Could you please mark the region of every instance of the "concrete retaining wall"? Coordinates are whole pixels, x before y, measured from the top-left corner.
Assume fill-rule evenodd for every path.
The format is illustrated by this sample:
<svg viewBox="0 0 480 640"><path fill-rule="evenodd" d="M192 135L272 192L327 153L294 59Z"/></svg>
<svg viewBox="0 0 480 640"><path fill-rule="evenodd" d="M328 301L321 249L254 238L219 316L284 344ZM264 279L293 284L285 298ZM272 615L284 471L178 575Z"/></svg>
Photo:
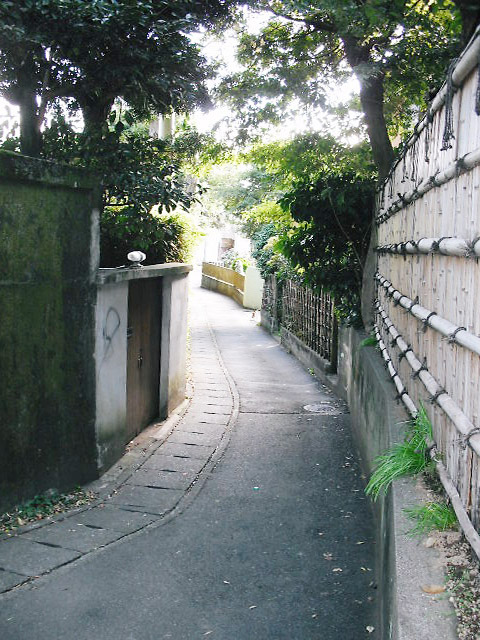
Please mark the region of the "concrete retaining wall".
<svg viewBox="0 0 480 640"><path fill-rule="evenodd" d="M320 356L314 351L302 342L298 337L282 326L281 329L281 343L287 351L291 353L309 369L313 371L318 378L331 373L332 367L331 363ZM262 317L262 325L264 320L268 326L274 324L268 315L266 322ZM331 375L332 382L338 377Z"/></svg>
<svg viewBox="0 0 480 640"><path fill-rule="evenodd" d="M127 438L127 337L129 281L142 278L162 278L161 352L160 356L159 417L164 419L185 397L185 366L187 295L186 278L191 266L172 264L140 268L99 270L99 191L95 182L89 175L50 163L0 151L0 373L0 512L51 487L61 491L94 480L123 454Z"/></svg>
<svg viewBox="0 0 480 640"><path fill-rule="evenodd" d="M231 269L204 262L202 265L202 274L201 287L212 290L232 298L239 304L243 306L243 295L245 280L244 276Z"/></svg>
<svg viewBox="0 0 480 640"><path fill-rule="evenodd" d="M404 508L420 504L426 500L425 490L414 479L405 478L396 482L387 497L378 499L372 506L377 528L377 589L380 611L376 637L383 640L428 640L433 637L437 639L452 640L456 638L456 616L445 594L438 596L426 594L421 587L426 584L443 584L445 579L441 558L435 549L425 547L419 539L408 537L405 533L411 526L403 512ZM349 404L354 435L366 478L373 470L375 458L394 443L403 440L407 416L403 406L395 401L395 389L384 368L381 356L374 347L360 347L361 341L367 337L365 333L344 326L339 330L338 375L329 374L326 362L282 327L281 344ZM271 325L271 318L262 314L262 324L268 329Z"/></svg>
<svg viewBox="0 0 480 640"><path fill-rule="evenodd" d="M421 586L427 584L443 584L445 579L439 554L435 549L426 549L421 540L408 537L405 533L411 526L402 509L420 504L426 499L423 490L413 479L405 478L396 482L386 498L373 503L377 525L378 586L381 605L380 638L399 640L426 640L433 637L448 640L456 639L455 624L455 613L447 598L423 593ZM375 458L393 444L403 440L407 415L401 404L395 401L396 390L383 366L382 358L374 347L360 347L360 343L367 335L351 328L342 328L339 337L339 356L337 390L348 403L351 413L354 436L361 455L364 470L369 475L374 465Z"/></svg>
<svg viewBox="0 0 480 640"><path fill-rule="evenodd" d="M202 274L201 287L214 291L233 298L239 304L248 309L260 309L262 304L263 286L264 282L260 275L259 270L255 267L248 267L245 276L231 269L204 262L202 265Z"/></svg>

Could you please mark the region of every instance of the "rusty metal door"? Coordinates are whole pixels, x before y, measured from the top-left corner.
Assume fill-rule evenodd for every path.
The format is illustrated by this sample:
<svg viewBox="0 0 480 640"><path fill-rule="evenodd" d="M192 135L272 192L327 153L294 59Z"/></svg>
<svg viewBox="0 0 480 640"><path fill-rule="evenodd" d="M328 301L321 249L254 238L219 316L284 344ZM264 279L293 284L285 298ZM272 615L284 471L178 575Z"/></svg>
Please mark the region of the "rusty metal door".
<svg viewBox="0 0 480 640"><path fill-rule="evenodd" d="M132 280L129 284L128 315L127 390L127 443L159 415L159 374L160 352L161 300L161 279Z"/></svg>

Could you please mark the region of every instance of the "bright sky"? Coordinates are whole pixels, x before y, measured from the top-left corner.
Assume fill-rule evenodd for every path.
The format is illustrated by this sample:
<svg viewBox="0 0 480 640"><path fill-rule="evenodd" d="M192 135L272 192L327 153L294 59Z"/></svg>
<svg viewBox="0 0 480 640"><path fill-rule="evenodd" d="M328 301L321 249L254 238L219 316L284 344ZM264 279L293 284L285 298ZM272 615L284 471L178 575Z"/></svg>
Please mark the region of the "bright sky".
<svg viewBox="0 0 480 640"><path fill-rule="evenodd" d="M231 28L220 39L211 35L204 31L192 36L192 40L200 46L207 60L220 64L219 71L222 76L242 69L235 59L236 49L236 32ZM305 114L286 121L280 130L272 131L268 136L269 140L288 137L307 131L325 131L342 138L342 127L338 121L327 113L318 110L309 113L308 120ZM227 119L231 112L230 107L219 105L209 112L195 111L192 117L193 123L202 132L210 131L216 127L215 134L219 139L230 137ZM359 88L358 83L355 78L350 78L347 82L338 85L327 90L328 100L334 106L347 102L352 95L358 94ZM0 97L0 139L4 138L11 129L13 122L18 121L18 108L9 104ZM245 9L245 18L250 32L258 34L272 16L267 12L259 12L253 13ZM355 126L354 120L356 113L349 117L349 124ZM352 143L357 142L356 138L351 140Z"/></svg>
<svg viewBox="0 0 480 640"><path fill-rule="evenodd" d="M2 98L0 96L0 141L7 137L15 123L19 121L19 111L18 107L10 104Z"/></svg>

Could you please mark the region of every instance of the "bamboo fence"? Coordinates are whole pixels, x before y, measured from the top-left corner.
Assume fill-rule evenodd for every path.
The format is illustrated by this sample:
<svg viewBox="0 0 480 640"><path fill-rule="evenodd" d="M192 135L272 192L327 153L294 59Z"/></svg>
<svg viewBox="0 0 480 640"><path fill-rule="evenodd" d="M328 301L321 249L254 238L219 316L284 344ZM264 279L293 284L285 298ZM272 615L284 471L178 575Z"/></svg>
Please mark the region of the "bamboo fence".
<svg viewBox="0 0 480 640"><path fill-rule="evenodd" d="M442 478L464 529L468 529L472 546L480 550L480 539L471 533L480 527L480 306L480 94L480 27L460 58L451 65L446 82L405 147L404 151L377 194L376 220L378 227L377 270L376 333L387 368L402 400L411 414L423 403L432 422ZM468 528L468 517L476 529Z"/></svg>
<svg viewBox="0 0 480 640"><path fill-rule="evenodd" d="M289 280L283 284L282 295L282 310L281 325L296 336L305 344L316 353L336 367L337 324L334 309L333 299L327 294L323 292L318 294Z"/></svg>

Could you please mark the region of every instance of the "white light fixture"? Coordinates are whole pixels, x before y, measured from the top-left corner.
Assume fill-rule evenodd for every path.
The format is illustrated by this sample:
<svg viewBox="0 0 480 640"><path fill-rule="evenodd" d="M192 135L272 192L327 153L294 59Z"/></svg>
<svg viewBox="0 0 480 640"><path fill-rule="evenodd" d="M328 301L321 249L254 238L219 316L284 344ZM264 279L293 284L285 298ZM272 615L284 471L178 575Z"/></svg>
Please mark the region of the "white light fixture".
<svg viewBox="0 0 480 640"><path fill-rule="evenodd" d="M138 268L142 267L142 263L146 258L146 254L142 252L137 250L138 251L133 251L128 253L127 256L128 260L133 263L129 267Z"/></svg>

